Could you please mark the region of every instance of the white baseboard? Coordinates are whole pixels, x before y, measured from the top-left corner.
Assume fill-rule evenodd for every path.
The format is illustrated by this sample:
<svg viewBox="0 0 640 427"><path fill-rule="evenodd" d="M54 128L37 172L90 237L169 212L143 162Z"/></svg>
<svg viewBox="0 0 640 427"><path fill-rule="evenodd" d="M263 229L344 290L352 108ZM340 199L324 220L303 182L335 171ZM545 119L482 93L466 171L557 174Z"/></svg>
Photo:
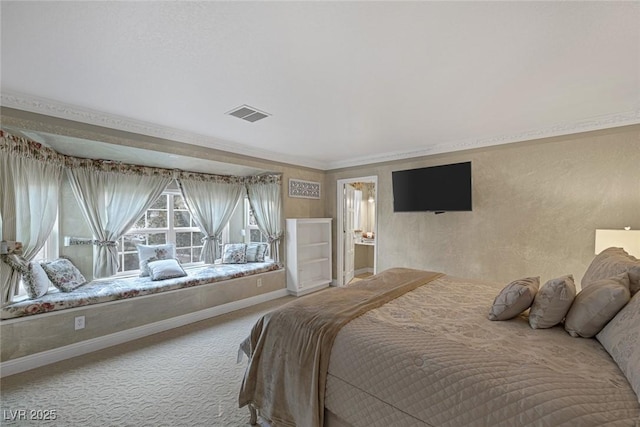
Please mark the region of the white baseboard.
<svg viewBox="0 0 640 427"><path fill-rule="evenodd" d="M359 269L358 269L354 271L354 273L356 276L364 273L372 273L373 275L373 268L371 267L367 267Z"/></svg>
<svg viewBox="0 0 640 427"><path fill-rule="evenodd" d="M161 332L234 311L288 295L286 288L276 291L240 300L160 321L91 339L0 363L0 378L29 370L70 358L85 354Z"/></svg>

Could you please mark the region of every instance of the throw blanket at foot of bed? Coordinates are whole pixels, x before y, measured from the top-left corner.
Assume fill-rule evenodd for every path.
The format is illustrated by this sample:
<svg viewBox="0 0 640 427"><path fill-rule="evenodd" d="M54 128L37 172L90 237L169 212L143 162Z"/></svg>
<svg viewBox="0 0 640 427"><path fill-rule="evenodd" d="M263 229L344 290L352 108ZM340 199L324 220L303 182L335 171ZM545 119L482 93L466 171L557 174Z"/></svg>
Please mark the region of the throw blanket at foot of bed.
<svg viewBox="0 0 640 427"><path fill-rule="evenodd" d="M295 300L260 318L254 326L249 337L242 345L250 358L239 396L240 407L250 405L259 411L261 416L278 426L323 426L325 382L333 343L340 329L350 321L363 314L440 277L441 273L395 267L345 288L334 288Z"/></svg>

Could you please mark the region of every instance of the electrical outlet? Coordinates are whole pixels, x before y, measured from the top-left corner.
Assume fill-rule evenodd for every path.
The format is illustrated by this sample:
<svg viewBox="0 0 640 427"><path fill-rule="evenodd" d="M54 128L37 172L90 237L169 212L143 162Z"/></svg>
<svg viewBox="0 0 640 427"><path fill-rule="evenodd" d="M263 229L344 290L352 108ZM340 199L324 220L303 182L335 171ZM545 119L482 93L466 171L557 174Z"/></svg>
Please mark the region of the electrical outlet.
<svg viewBox="0 0 640 427"><path fill-rule="evenodd" d="M75 319L74 326L75 324L75 330L80 330L85 328L85 316L76 316Z"/></svg>
<svg viewBox="0 0 640 427"><path fill-rule="evenodd" d="M258 278L257 281L257 287L262 287L262 278Z"/></svg>

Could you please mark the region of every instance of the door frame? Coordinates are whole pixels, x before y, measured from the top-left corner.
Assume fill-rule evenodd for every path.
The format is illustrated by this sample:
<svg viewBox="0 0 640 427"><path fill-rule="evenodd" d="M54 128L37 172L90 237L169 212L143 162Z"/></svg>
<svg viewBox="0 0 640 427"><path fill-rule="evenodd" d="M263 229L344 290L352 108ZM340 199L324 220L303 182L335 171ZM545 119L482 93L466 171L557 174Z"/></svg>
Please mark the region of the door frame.
<svg viewBox="0 0 640 427"><path fill-rule="evenodd" d="M374 274L377 273L377 263L379 242L378 225L378 211L377 207L378 201L378 175L371 176L342 179L337 180L337 210L336 215L337 219L336 230L336 276L336 286L344 286L344 235L343 231L344 223L344 185L359 182L374 183L374 201L373 205L375 216L375 229L373 230L375 234L374 259Z"/></svg>

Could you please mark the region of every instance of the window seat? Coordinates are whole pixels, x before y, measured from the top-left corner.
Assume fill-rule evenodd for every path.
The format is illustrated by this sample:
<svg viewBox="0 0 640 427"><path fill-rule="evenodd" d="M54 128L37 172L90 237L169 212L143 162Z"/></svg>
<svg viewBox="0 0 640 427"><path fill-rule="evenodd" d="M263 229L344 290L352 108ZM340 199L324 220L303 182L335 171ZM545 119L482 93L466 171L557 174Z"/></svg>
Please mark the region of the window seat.
<svg viewBox="0 0 640 427"><path fill-rule="evenodd" d="M153 281L148 277L138 277L118 278L106 280L96 280L80 287L71 292L62 292L58 290L50 291L41 298L20 301L4 306L1 313L1 319L9 319L112 301L125 299L207 284L278 270L282 268L279 264L272 262L254 262L243 264L215 264L200 268L186 270L188 276L158 281Z"/></svg>

